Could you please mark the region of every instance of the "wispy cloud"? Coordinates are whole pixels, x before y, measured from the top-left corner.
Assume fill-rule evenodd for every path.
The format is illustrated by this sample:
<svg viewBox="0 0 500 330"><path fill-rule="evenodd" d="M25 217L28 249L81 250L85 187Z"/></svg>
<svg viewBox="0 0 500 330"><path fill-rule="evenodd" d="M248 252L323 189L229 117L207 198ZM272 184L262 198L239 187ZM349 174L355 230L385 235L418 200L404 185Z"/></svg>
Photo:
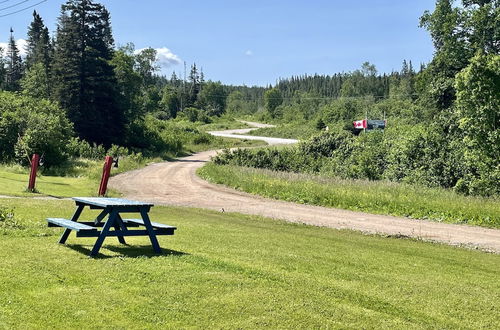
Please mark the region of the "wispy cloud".
<svg viewBox="0 0 500 330"><path fill-rule="evenodd" d="M248 50L243 53L247 56L253 56L253 51L252 50Z"/></svg>
<svg viewBox="0 0 500 330"><path fill-rule="evenodd" d="M168 68L179 64L183 62L182 61L179 56L175 54L169 49L165 47L160 47L162 48L155 48L155 49L157 53L156 59L157 59L159 65L163 68ZM139 49L134 52L138 53L145 49L144 48L143 49Z"/></svg>
<svg viewBox="0 0 500 330"><path fill-rule="evenodd" d="M17 47L19 51L19 53L23 58L26 54L26 47L27 41L24 39L18 39L16 42ZM2 51L1 55L6 56L8 45L8 43L6 42L0 42L0 47L2 50Z"/></svg>

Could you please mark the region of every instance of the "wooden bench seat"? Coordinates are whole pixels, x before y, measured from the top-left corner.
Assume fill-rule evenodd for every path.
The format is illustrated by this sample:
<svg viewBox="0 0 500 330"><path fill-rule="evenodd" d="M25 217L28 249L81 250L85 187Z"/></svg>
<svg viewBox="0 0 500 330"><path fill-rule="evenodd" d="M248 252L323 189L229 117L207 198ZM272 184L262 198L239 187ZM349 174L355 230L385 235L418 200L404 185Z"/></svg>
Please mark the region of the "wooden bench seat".
<svg viewBox="0 0 500 330"><path fill-rule="evenodd" d="M96 228L88 225L62 218L47 218L49 228L50 227L62 227L70 229L78 232L80 231L93 232L97 232Z"/></svg>

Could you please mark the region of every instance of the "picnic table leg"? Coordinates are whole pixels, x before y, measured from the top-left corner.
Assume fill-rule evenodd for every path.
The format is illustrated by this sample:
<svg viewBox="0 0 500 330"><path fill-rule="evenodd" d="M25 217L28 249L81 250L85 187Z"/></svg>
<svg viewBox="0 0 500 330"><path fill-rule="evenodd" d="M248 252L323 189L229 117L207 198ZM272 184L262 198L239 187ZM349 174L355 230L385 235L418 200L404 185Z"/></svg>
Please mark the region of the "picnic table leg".
<svg viewBox="0 0 500 330"><path fill-rule="evenodd" d="M114 225L115 231L126 231L127 229L120 215L118 214L117 213L116 218ZM117 236L118 239L121 244L126 244L126 242L123 236Z"/></svg>
<svg viewBox="0 0 500 330"><path fill-rule="evenodd" d="M84 205L79 204L81 205L78 205L77 209L71 219L71 221L77 222L77 221L83 211ZM60 244L64 244L66 241L68 237L71 232L71 229L66 228L61 237L60 238L59 242Z"/></svg>
<svg viewBox="0 0 500 330"><path fill-rule="evenodd" d="M112 225L114 225L116 220L117 215L117 211L112 211L108 219L105 223L102 230L95 243L90 254L91 258L97 255Z"/></svg>
<svg viewBox="0 0 500 330"><path fill-rule="evenodd" d="M145 210L141 210L141 214L143 219L144 224L148 232L150 239L152 245L155 252L159 254L163 253L162 252L153 228L151 222L147 213Z"/></svg>
<svg viewBox="0 0 500 330"><path fill-rule="evenodd" d="M108 209L104 209L96 218L94 221L94 224L97 225L102 221L109 212L109 210Z"/></svg>

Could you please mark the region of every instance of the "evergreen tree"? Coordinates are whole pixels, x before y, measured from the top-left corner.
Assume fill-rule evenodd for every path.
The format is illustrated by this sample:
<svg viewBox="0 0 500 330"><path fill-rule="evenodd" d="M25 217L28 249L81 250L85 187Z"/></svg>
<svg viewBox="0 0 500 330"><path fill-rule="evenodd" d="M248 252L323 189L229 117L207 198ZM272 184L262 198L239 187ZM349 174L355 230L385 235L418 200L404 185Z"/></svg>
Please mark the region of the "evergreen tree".
<svg viewBox="0 0 500 330"><path fill-rule="evenodd" d="M48 98L50 96L51 88L50 78L51 72L51 56L52 52L49 34L47 27L45 27L42 19L35 10L33 13L33 20L28 29L28 37L26 49L27 53L25 63L26 69L25 76L21 84L24 93L31 96L36 97Z"/></svg>
<svg viewBox="0 0 500 330"><path fill-rule="evenodd" d="M0 90L4 90L5 89L6 77L6 64L7 62L3 55L4 50L1 46L0 48Z"/></svg>
<svg viewBox="0 0 500 330"><path fill-rule="evenodd" d="M26 52L27 50L26 59L26 68L28 69L32 67L35 63L42 63L48 73L50 66L50 56L51 50L50 39L48 30L39 14L35 10L33 13L33 20L28 29L27 35L28 35Z"/></svg>
<svg viewBox="0 0 500 330"><path fill-rule="evenodd" d="M190 86L189 91L189 106L193 106L196 102L198 97L198 95L201 90L200 76L198 72L198 70L195 62L191 67L191 68L189 76L189 82Z"/></svg>
<svg viewBox="0 0 500 330"><path fill-rule="evenodd" d="M110 62L113 56L113 40L109 14L105 7L90 0L70 0L62 6L58 24L55 50L54 69L55 97L66 111L78 134L82 138L89 141L108 145L120 142L124 131L124 114L118 103L117 83L114 70Z"/></svg>
<svg viewBox="0 0 500 330"><path fill-rule="evenodd" d="M14 37L12 28L11 28L9 41L7 49L7 59L6 75L5 84L6 90L13 91L18 91L20 88L20 81L22 77L23 67L22 62Z"/></svg>

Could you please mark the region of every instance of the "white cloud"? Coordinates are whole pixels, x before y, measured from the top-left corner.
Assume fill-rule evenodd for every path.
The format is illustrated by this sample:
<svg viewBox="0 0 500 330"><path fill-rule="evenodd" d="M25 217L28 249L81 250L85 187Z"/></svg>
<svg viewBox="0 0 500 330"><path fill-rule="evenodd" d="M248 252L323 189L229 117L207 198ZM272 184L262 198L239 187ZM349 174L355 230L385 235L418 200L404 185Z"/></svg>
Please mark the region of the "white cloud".
<svg viewBox="0 0 500 330"><path fill-rule="evenodd" d="M253 52L251 50L247 50L245 53L246 56L253 56Z"/></svg>
<svg viewBox="0 0 500 330"><path fill-rule="evenodd" d="M157 53L157 57L158 61L162 66L167 67L174 65L180 64L182 62L180 58L176 55L171 52L168 48L164 47L156 49Z"/></svg>
<svg viewBox="0 0 500 330"><path fill-rule="evenodd" d="M26 49L27 41L24 39L18 39L16 42L17 47L21 56L24 57L26 54ZM6 42L0 42L0 47L3 51L1 55L6 56L7 49L8 47L8 43Z"/></svg>
<svg viewBox="0 0 500 330"><path fill-rule="evenodd" d="M162 68L162 69L177 65L181 63L182 63L182 61L179 56L175 54L169 49L165 47L160 47L162 48L155 48L155 49L157 53L156 60L157 58L158 63ZM140 53L144 48L143 49L139 49L134 52L136 53Z"/></svg>

